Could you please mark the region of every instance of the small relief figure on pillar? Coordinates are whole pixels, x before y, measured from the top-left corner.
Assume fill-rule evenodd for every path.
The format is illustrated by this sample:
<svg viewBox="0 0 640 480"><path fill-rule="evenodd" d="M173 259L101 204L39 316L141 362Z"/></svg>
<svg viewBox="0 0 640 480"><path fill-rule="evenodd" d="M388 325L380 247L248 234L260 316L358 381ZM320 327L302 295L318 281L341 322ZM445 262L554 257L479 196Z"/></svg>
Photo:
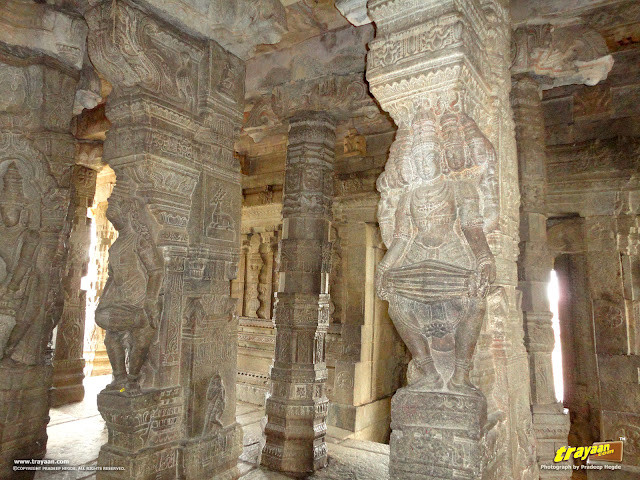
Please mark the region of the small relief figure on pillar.
<svg viewBox="0 0 640 480"><path fill-rule="evenodd" d="M0 166L0 235L0 291L0 355L3 365L11 365L16 363L35 364L38 355L30 355L16 351L29 331L34 326L34 322L39 315L45 300L41 285L41 276L36 267L36 259L41 238L38 231L32 228L32 220L28 201L24 193L23 178L15 162L8 162ZM42 343L33 338L34 345Z"/></svg>
<svg viewBox="0 0 640 480"><path fill-rule="evenodd" d="M96 323L107 332L104 341L113 371L113 381L107 386L107 390L117 390L126 395L141 394L139 380L140 372L156 333L161 313L161 299L160 292L163 281L163 260L152 238L151 222L142 199L134 196L124 195L124 187L117 184L109 201L107 216L118 232L119 236L109 251L109 276L95 315Z"/></svg>
<svg viewBox="0 0 640 480"><path fill-rule="evenodd" d="M218 189L214 191L209 205L211 209L211 218L210 222L206 228L206 236L210 238L215 238L227 240L233 240L235 237L235 222L231 215L224 211L227 204L224 201L227 193L222 187L218 187Z"/></svg>
<svg viewBox="0 0 640 480"><path fill-rule="evenodd" d="M204 436L214 430L215 427L222 427L223 425L221 419L225 409L226 403L226 392L222 378L218 373L211 378L206 394L207 404L207 408L203 427L202 436Z"/></svg>
<svg viewBox="0 0 640 480"><path fill-rule="evenodd" d="M389 312L399 333L412 353L408 374L410 386L426 391L445 389L444 382L434 363L431 350L437 344L454 342L455 365L446 389L459 394L474 395L478 392L469 377L474 352L486 308L486 297L495 278L495 262L485 235L497 218L494 175L495 151L470 118L461 113L446 113L437 118L431 110L423 109L416 114L411 125L399 129L385 172L378 181L378 189L381 193L379 212L380 227L388 250L379 266L376 280L378 295L390 303Z"/></svg>

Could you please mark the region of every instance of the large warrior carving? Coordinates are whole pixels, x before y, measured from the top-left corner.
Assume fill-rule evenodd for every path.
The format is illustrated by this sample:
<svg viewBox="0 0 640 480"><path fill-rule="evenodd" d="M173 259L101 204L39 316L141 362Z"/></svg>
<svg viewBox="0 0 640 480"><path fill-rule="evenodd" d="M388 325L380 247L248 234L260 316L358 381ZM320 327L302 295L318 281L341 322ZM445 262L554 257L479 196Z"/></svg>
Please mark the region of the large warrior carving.
<svg viewBox="0 0 640 480"><path fill-rule="evenodd" d="M437 116L426 108L419 111L409 126L400 126L385 171L378 180L378 189L381 193L378 215L383 238L388 250L378 268L377 285L378 295L390 303L390 314L399 333L412 353L408 374L410 384L426 391L444 389L444 381L435 366L431 351L434 344L454 339L455 366L447 387L449 391L464 394L474 394L477 390L469 378L473 355L481 327L486 306L486 296L495 277L495 262L484 233L494 228L498 212L495 170L496 157L492 146L471 118L460 112L452 111Z"/></svg>
<svg viewBox="0 0 640 480"><path fill-rule="evenodd" d="M0 245L0 357L5 365L17 362L28 364L35 364L37 355L29 355L17 351L22 341L31 329L35 327L34 322L41 312L44 301L44 293L41 287L41 278L36 266L36 259L41 237L34 227L33 212L24 194L23 179L14 162L5 162L0 168L1 185L0 196L0 237L3 241ZM33 343L41 343L34 339Z"/></svg>
<svg viewBox="0 0 640 480"><path fill-rule="evenodd" d="M110 249L109 265L108 269L109 275L99 304L96 311L96 324L106 330L105 344L113 372L113 382L107 386L107 390L117 390L127 395L134 395L140 393L140 372L156 333L161 311L160 292L163 280L163 261L153 241L150 219L143 201L139 197L123 195L124 184L117 184L109 201L107 216L118 232L118 237Z"/></svg>

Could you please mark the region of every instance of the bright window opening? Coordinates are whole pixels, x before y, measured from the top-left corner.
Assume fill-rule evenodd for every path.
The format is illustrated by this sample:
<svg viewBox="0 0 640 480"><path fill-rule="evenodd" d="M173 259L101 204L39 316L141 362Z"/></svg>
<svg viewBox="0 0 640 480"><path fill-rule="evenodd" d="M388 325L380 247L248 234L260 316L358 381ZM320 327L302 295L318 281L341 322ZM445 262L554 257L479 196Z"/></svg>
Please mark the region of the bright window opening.
<svg viewBox="0 0 640 480"><path fill-rule="evenodd" d="M563 379L562 356L558 308L559 298L559 287L558 278L555 270L552 270L547 292L550 304L550 309L553 315L552 322L552 326L554 333L555 344L552 354L552 365L556 398L558 402L562 402L564 395Z"/></svg>

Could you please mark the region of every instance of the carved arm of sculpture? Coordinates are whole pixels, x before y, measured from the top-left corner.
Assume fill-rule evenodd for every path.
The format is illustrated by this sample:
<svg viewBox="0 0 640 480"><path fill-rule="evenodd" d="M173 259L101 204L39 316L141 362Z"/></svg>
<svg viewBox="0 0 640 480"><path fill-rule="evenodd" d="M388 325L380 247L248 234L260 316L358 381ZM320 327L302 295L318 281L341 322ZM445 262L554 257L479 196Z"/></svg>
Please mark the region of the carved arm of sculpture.
<svg viewBox="0 0 640 480"><path fill-rule="evenodd" d="M163 262L161 256L151 242L144 238L141 238L139 244L138 255L147 272L148 278L144 310L148 317L151 327L156 328L159 322L159 318L162 307L162 301L160 293L162 287L164 275L163 272Z"/></svg>
<svg viewBox="0 0 640 480"><path fill-rule="evenodd" d="M384 300L387 300L388 294L385 288L385 274L388 269L396 265L402 259L414 236L414 229L409 210L410 206L410 193L405 193L401 199L396 214L395 230L392 241L385 255L378 266L376 281L376 290L379 297Z"/></svg>
<svg viewBox="0 0 640 480"><path fill-rule="evenodd" d="M475 278L470 287L470 295L482 298L487 295L491 283L495 281L496 273L495 260L487 241L483 228L483 220L479 211L479 197L476 187L468 182L458 181L455 185L456 202L462 231L476 259L477 264Z"/></svg>

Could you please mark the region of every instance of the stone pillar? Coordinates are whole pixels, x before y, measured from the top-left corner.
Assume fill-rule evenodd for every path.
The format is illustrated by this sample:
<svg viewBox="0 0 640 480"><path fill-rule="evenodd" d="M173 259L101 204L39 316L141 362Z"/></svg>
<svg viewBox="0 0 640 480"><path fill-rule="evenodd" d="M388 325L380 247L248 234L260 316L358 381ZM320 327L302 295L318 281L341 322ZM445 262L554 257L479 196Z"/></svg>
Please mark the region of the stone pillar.
<svg viewBox="0 0 640 480"><path fill-rule="evenodd" d="M95 324L95 311L103 292L108 276L109 249L117 237L117 232L106 216L108 205L108 199L111 194L115 184L115 174L110 167L104 166L98 174L96 182L96 193L92 210L96 232L96 242L92 256L95 266L96 277L91 289L92 295L87 298L87 320L92 326L92 331L89 337L89 351L84 355L88 360L89 366L86 373L90 376L98 376L112 373L105 344L104 346L105 330Z"/></svg>
<svg viewBox="0 0 640 480"><path fill-rule="evenodd" d="M259 234L255 233L249 235L248 247L248 251L246 255L245 273L244 304L244 317L257 318L257 312L260 306L259 295L259 277L260 273L263 268L263 260L260 252L261 238Z"/></svg>
<svg viewBox="0 0 640 480"><path fill-rule="evenodd" d="M71 221L71 230L67 243L67 260L63 279L64 295L64 305L62 318L57 328L55 347L53 386L51 405L55 407L69 403L82 401L84 394L83 382L85 361L83 357L85 330L86 291L81 288L81 280L87 273L91 240L91 219L87 218L88 209L93 203L96 187L97 171L81 165L76 165L73 170L71 192L72 199L69 214Z"/></svg>
<svg viewBox="0 0 640 480"><path fill-rule="evenodd" d="M14 459L36 459L44 457L47 443L46 430L52 381L51 335L62 314L63 296L61 279L65 261L64 241L71 228L67 219L71 173L74 164L75 142L70 130L75 92L84 53L85 26L81 19L56 12L47 5L21 3L17 6L4 3L0 6L0 42L3 46L0 56L0 478L33 478L33 472L13 472ZM6 52L19 52L16 57Z"/></svg>
<svg viewBox="0 0 640 480"><path fill-rule="evenodd" d="M409 386L396 392L391 407L392 426L390 468L391 479L472 478L536 478L535 445L532 431L528 369L517 290L518 182L515 140L509 102L511 24L506 0L457 2L452 0L409 1L369 0L368 15L376 24L376 38L371 42L367 62L367 76L371 92L399 126L384 174L377 180L381 196L378 213L382 237L388 251L378 267L377 283L380 296L390 301L390 315L413 357L408 369ZM447 457L442 451L458 452ZM452 279L443 283L441 274Z"/></svg>
<svg viewBox="0 0 640 480"><path fill-rule="evenodd" d="M105 109L112 126L105 141L103 159L116 173L116 182L106 214L119 234L110 250L109 275L96 314L96 323L107 331L105 341L113 369L113 382L98 396L98 407L109 428L109 442L101 448L98 465L123 467L119 470L98 472L98 478L152 479L236 478L236 463L241 447L241 430L235 420L235 391L237 344L236 302L230 298L230 285L237 272L241 193L239 166L233 155L234 136L242 119L244 64L214 42L192 37L138 9L131 1L97 2L85 15L89 26L89 54L98 71L114 86Z"/></svg>
<svg viewBox="0 0 640 480"><path fill-rule="evenodd" d="M271 394L266 403L267 424L265 428L266 444L262 453L262 465L277 470L299 474L304 474L325 466L327 461L327 449L325 441L328 401L325 390L327 374L324 343L329 321L329 304L328 277L331 251L329 241L333 187L333 165L335 142L335 121L326 113L306 112L291 116L285 172L282 238L280 244L280 280L275 309L276 341L276 352L271 374Z"/></svg>
<svg viewBox="0 0 640 480"><path fill-rule="evenodd" d="M570 423L569 416L565 414L562 403L557 402L554 389L552 361L551 357L554 347L554 335L551 322L552 318L547 292L553 261L547 241L545 137L540 85L536 80L526 74L514 78L511 99L516 127L521 194L520 225L520 257L518 267L519 288L522 293L522 307L524 319L525 345L529 355L533 425L537 443L538 465L552 465L557 448L567 445ZM571 478L571 470L550 470L540 469L540 478Z"/></svg>
<svg viewBox="0 0 640 480"><path fill-rule="evenodd" d="M261 234L261 243L259 248L262 264L258 277L258 299L260 305L256 313L258 318L267 319L271 318L272 279L273 269L273 232L265 232Z"/></svg>

